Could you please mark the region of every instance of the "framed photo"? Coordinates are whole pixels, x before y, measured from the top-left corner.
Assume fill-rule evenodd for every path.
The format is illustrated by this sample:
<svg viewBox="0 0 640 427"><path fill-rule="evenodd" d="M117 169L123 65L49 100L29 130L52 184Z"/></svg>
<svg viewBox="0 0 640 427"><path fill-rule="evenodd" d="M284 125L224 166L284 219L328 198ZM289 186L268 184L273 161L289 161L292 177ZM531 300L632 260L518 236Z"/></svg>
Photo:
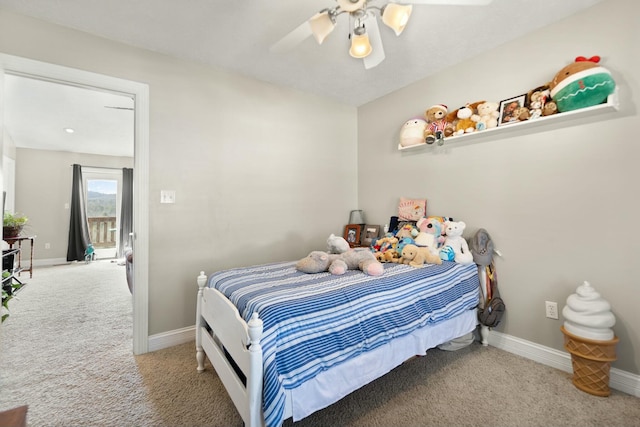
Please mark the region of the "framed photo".
<svg viewBox="0 0 640 427"><path fill-rule="evenodd" d="M361 228L361 224L349 224L345 226L344 234L344 238L348 243L350 247L354 247L359 246L360 242Z"/></svg>
<svg viewBox="0 0 640 427"><path fill-rule="evenodd" d="M366 224L361 234L362 235L361 240L361 245L367 247L371 246L373 242L374 242L378 239L380 231L380 225L372 225Z"/></svg>
<svg viewBox="0 0 640 427"><path fill-rule="evenodd" d="M526 106L526 94L522 94L522 95L501 101L500 104L499 115L499 121L498 125L501 126L511 124L520 121L518 118L519 112L518 113L519 108Z"/></svg>

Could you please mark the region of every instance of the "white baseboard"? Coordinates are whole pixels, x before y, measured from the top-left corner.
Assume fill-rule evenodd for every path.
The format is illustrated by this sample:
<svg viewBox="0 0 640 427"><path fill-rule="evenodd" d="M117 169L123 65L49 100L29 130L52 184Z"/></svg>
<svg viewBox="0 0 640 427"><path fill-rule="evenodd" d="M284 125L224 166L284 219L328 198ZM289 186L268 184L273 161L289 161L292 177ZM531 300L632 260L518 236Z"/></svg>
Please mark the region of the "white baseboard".
<svg viewBox="0 0 640 427"><path fill-rule="evenodd" d="M66 264L70 263L65 259L67 258L52 258L48 259L35 259L33 260L33 264L34 268L39 267L48 267L56 265Z"/></svg>
<svg viewBox="0 0 640 427"><path fill-rule="evenodd" d="M195 340L195 326L196 325L176 330L166 332L158 334L150 335L148 339L148 351L150 352L174 346L183 344L187 342ZM194 358L195 356L195 346L194 348Z"/></svg>
<svg viewBox="0 0 640 427"><path fill-rule="evenodd" d="M489 344L495 347L557 369L571 373L573 370L571 362L571 355L566 352L560 351L515 337L495 331L491 330L489 334ZM614 368L610 368L610 381L609 386L614 389L631 395L636 397L640 397L640 376Z"/></svg>
<svg viewBox="0 0 640 427"><path fill-rule="evenodd" d="M489 344L500 349L566 372L572 373L571 357L569 353L561 351L534 343L529 341L491 330L489 334ZM148 347L149 351L154 351L186 343L195 339L195 325L177 330L149 336ZM640 376L614 368L610 369L610 387L636 397L640 397Z"/></svg>

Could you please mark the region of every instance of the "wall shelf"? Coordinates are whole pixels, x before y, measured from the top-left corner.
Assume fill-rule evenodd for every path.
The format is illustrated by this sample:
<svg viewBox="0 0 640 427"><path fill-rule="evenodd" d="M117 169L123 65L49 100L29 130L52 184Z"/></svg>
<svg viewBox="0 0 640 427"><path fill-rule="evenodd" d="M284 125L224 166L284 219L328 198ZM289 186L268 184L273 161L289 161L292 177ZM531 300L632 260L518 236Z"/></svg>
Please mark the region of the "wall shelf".
<svg viewBox="0 0 640 427"><path fill-rule="evenodd" d="M618 111L619 107L618 87L616 87L613 93L608 97L606 102L598 105L562 113L541 117L536 119L519 122L475 132L461 135L448 137L444 139L444 146L456 146L468 143L480 138L512 133L523 130L523 128L532 129L539 127L549 126L553 124L560 124L580 118L601 115L608 112ZM436 144L426 144L426 142L406 147L398 146L398 150L403 151L418 149L425 146L438 147Z"/></svg>

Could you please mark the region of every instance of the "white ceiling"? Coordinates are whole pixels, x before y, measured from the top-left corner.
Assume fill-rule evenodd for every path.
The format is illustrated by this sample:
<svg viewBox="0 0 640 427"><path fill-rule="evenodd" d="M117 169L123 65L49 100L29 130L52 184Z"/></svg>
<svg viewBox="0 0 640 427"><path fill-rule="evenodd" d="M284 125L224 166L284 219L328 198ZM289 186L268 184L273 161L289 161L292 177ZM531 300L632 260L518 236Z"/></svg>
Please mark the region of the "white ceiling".
<svg viewBox="0 0 640 427"><path fill-rule="evenodd" d="M134 153L134 102L132 98L121 95L18 76L5 75L5 124L7 132L17 147L26 148L133 157ZM72 129L74 133L67 133L65 129Z"/></svg>
<svg viewBox="0 0 640 427"><path fill-rule="evenodd" d="M411 20L400 37L384 25L380 25L386 59L375 68L365 70L361 61L348 56L348 17L340 14L336 28L321 46L311 36L286 53L273 53L268 48L321 9L335 6L335 0L192 0L186 1L166 0L0 0L0 7L117 41L176 57L212 65L261 80L333 98L342 103L359 106L474 56L594 5L602 0L496 0L485 6L414 5ZM108 101L98 96L99 114L82 119L88 128L93 118L105 118L105 113L123 116L132 112L125 110L105 111L104 104ZM28 131L7 117L5 123L19 147ZM29 88L22 87L18 98L40 99L41 95L25 92ZM5 106L9 113L16 98L7 98ZM371 0L370 5L383 6L384 0ZM56 109L64 110L59 97L54 104ZM40 122L40 117L31 113L31 122ZM59 122L58 128L70 126Z"/></svg>

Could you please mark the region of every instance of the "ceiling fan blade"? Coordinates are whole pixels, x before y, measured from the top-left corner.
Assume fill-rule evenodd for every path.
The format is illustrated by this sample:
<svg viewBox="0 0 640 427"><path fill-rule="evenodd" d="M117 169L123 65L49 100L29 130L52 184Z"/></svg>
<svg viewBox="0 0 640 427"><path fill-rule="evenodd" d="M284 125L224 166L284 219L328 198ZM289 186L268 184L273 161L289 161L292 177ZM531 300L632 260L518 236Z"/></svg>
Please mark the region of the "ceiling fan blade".
<svg viewBox="0 0 640 427"><path fill-rule="evenodd" d="M433 5L442 5L461 6L459 5L468 6L482 6L490 4L494 0L406 0L402 1L398 1L398 3L410 4Z"/></svg>
<svg viewBox="0 0 640 427"><path fill-rule="evenodd" d="M134 110L134 108L127 107L111 106L105 106L103 107L112 109L129 110Z"/></svg>
<svg viewBox="0 0 640 427"><path fill-rule="evenodd" d="M372 50L370 54L363 59L365 69L370 69L380 64L385 59L385 55L379 28L377 20L375 15L371 15L364 24L368 35Z"/></svg>
<svg viewBox="0 0 640 427"><path fill-rule="evenodd" d="M272 45L269 50L274 53L283 53L288 51L292 49L309 37L313 35L308 21L305 21L295 29L286 35L281 39L277 42Z"/></svg>

